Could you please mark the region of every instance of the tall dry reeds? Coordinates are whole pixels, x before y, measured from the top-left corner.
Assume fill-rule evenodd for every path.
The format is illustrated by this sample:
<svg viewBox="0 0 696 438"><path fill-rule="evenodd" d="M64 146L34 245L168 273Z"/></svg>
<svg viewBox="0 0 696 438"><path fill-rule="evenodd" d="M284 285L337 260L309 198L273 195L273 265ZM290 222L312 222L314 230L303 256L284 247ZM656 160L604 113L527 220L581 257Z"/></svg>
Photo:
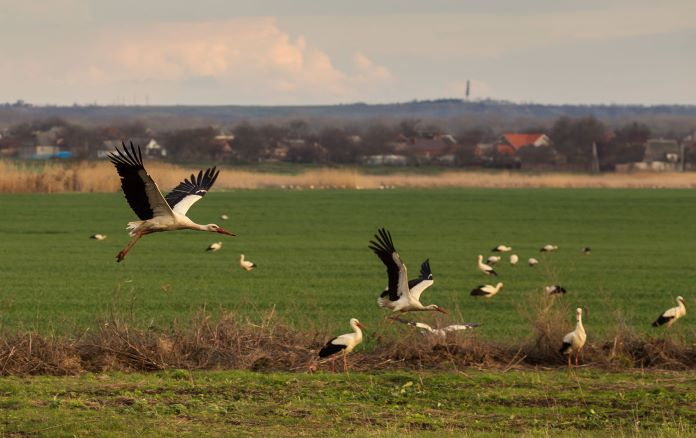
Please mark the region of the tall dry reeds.
<svg viewBox="0 0 696 438"><path fill-rule="evenodd" d="M657 173L651 172L624 174L605 174L599 175L556 173L533 174L505 171L449 171L436 174L424 175L406 171L384 175L365 174L356 169L349 168L345 169L327 168L307 170L298 174L277 174L224 168L216 184L216 189L305 188L375 189L399 187L430 188L465 187L500 188L696 188L696 173ZM18 162L0 161L0 193L42 192L46 193L65 192L113 192L119 189L119 180L111 164L105 161L96 162L23 164ZM164 191L175 186L184 177L198 171L198 168L151 161L146 168Z"/></svg>

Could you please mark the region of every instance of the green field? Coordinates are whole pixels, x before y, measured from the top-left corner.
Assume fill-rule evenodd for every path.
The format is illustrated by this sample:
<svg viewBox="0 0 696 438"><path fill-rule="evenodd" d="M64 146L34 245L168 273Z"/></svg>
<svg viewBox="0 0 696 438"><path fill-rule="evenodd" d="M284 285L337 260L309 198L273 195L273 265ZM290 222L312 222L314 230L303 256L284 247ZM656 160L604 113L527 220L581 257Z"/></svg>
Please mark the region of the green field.
<svg viewBox="0 0 696 438"><path fill-rule="evenodd" d="M467 320L485 323L478 335L491 339L517 339L530 333L524 309L545 284L560 283L570 291L564 298L570 308L583 305L590 310L585 322L591 341L613 329L618 315L640 332L653 330L649 324L681 294L693 306L696 280L696 192L684 190L454 189L442 190L334 191L288 191L274 190L213 192L190 210L191 218L202 223L219 222L222 211L231 216L223 225L239 234L234 238L197 232L164 233L143 238L122 264L115 263L115 255L128 239L123 227L133 216L121 194L0 195L0 322L5 330L32 329L62 333L89 326L115 308L132 310L136 318L154 326L165 326L174 320L186 320L203 305L212 310L222 307L256 315L274 306L281 318L297 325L320 321L329 332L343 330L352 316L375 328L384 314L374 301L387 282L383 266L366 245L378 227L391 229L397 249L415 277L421 260L430 258L436 282L422 298L425 303L435 302L453 313L441 321ZM515 268L503 263L498 270L506 288L490 301L469 297L470 288L492 281L476 270L476 257L499 243L511 244L523 261ZM260 266L252 273L243 272L236 262L241 251ZM673 328L676 333L691 334L694 326L689 315ZM208 243L223 239L225 247L218 253L205 253ZM560 246L558 253L539 254L538 247L551 242ZM108 233L108 240L99 242L88 239L90 233ZM542 261L536 268L528 268L524 262L531 255ZM593 254L584 256L579 249L590 245ZM434 315L417 315L431 321Z"/></svg>
<svg viewBox="0 0 696 438"><path fill-rule="evenodd" d="M0 434L10 436L263 436L377 436L388 437L421 436L427 437L484 435L489 436L692 436L696 431L696 376L693 372L671 373L603 373L587 370L578 374L563 372L520 372L489 374L473 370L462 373L439 373L317 374L227 372L195 372L175 371L147 374L88 374L78 377L3 378L0 382Z"/></svg>

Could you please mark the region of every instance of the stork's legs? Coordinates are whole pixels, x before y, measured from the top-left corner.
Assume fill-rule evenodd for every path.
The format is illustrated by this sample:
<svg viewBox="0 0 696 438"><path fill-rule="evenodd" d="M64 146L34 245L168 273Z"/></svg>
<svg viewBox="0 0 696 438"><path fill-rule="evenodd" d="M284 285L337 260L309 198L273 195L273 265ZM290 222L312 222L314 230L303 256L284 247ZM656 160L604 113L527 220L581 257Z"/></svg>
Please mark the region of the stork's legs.
<svg viewBox="0 0 696 438"><path fill-rule="evenodd" d="M117 257L117 262L121 262L125 258L129 251L137 242L143 235L143 233L141 232L137 232L133 237L127 245L127 246L122 249L118 254Z"/></svg>
<svg viewBox="0 0 696 438"><path fill-rule="evenodd" d="M568 356L568 367L569 369L572 368L571 357L571 353L569 353Z"/></svg>
<svg viewBox="0 0 696 438"><path fill-rule="evenodd" d="M343 356L343 364L344 372L348 373L347 355L344 351Z"/></svg>

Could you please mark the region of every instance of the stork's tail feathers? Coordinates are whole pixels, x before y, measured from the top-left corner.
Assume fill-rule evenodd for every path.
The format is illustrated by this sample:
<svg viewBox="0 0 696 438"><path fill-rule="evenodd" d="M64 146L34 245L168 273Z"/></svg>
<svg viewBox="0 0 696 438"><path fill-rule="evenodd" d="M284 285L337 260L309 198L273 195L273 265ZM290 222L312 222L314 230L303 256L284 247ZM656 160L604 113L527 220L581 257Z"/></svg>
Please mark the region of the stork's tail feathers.
<svg viewBox="0 0 696 438"><path fill-rule="evenodd" d="M572 344L567 342L564 342L560 350L560 353L563 354L568 354L569 350L570 351Z"/></svg>
<svg viewBox="0 0 696 438"><path fill-rule="evenodd" d="M145 221L131 221L133 222L128 222L126 229L129 230L129 234L131 237L135 237L136 231L144 222Z"/></svg>

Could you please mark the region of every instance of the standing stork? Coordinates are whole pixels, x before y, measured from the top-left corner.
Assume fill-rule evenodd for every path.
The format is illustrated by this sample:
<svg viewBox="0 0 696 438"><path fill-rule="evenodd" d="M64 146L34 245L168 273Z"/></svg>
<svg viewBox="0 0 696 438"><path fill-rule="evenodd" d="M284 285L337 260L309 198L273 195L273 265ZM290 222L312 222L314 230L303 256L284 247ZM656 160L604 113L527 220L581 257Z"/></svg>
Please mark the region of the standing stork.
<svg viewBox="0 0 696 438"><path fill-rule="evenodd" d="M576 318L577 322L575 330L566 334L563 339L563 343L559 353L568 355L568 367L571 368L571 357L572 353L575 353L575 365L578 366L578 356L586 341L586 333L582 323L582 308L576 308Z"/></svg>
<svg viewBox="0 0 696 438"><path fill-rule="evenodd" d="M558 250L558 246L557 245L547 244L540 248L540 252L552 252Z"/></svg>
<svg viewBox="0 0 696 438"><path fill-rule="evenodd" d="M536 258L529 258L528 260L528 264L531 268L532 267L536 266L539 262Z"/></svg>
<svg viewBox="0 0 696 438"><path fill-rule="evenodd" d="M487 298L489 298L497 294L504 286L502 282L498 282L496 286L488 285L480 285L473 289L470 293L470 295L475 296L481 296Z"/></svg>
<svg viewBox="0 0 696 438"><path fill-rule="evenodd" d="M503 244L499 244L501 245L498 245L492 249L492 252L508 252L512 250L512 247Z"/></svg>
<svg viewBox="0 0 696 438"><path fill-rule="evenodd" d="M378 306L389 309L394 312L425 311L436 311L447 314L445 310L434 304L424 306L420 301L420 297L423 291L433 283L428 259L421 267L421 279L413 280L409 282L407 278L407 269L396 250L390 233L382 227L370 242L369 248L376 254L387 268L388 282L387 289L383 291L378 299Z"/></svg>
<svg viewBox="0 0 696 438"><path fill-rule="evenodd" d="M198 176L192 174L190 178L183 181L164 197L153 180L144 168L140 147L136 149L131 141L130 152L124 143L123 150L116 149L116 153L110 153L109 158L115 166L121 180L122 189L129 204L140 220L129 222L127 228L132 239L117 255L117 262L121 262L125 258L129 251L141 237L150 233L186 229L211 232L234 236L234 234L215 224L200 225L189 219L186 214L190 207L205 195L217 179L219 172L214 167L205 171L199 171Z"/></svg>
<svg viewBox="0 0 696 438"><path fill-rule="evenodd" d="M559 285L549 285L544 288L544 290L547 294L551 295L556 294L564 294L568 291L565 288Z"/></svg>
<svg viewBox="0 0 696 438"><path fill-rule="evenodd" d="M489 275L497 276L496 272L490 265L483 263L483 257L482 255L478 255L478 269L484 273L485 275Z"/></svg>
<svg viewBox="0 0 696 438"><path fill-rule="evenodd" d="M252 270L256 267L255 263L245 259L245 255L244 254L240 254L240 258L239 263L241 268L248 272Z"/></svg>
<svg viewBox="0 0 696 438"><path fill-rule="evenodd" d="M486 261L487 264L492 265L490 266L497 264L499 261L500 263L501 257L499 256L489 256Z"/></svg>
<svg viewBox="0 0 696 438"><path fill-rule="evenodd" d="M94 234L90 236L90 238L95 240L100 241L105 240L107 237L107 235L97 233L99 234Z"/></svg>
<svg viewBox="0 0 696 438"><path fill-rule="evenodd" d="M481 323L465 323L450 325L436 329L425 323L419 322L406 321L396 317L397 321L408 325L420 329L423 334L430 335L444 341L448 333L466 330L481 326Z"/></svg>
<svg viewBox="0 0 696 438"><path fill-rule="evenodd" d="M362 333L361 328L364 329L366 328L355 318L350 319L350 324L354 331L353 333L343 334L332 339L320 350L319 355L320 358L332 357L332 367L335 372L335 355L342 351L344 369L347 373L347 360L346 356L359 344L362 342Z"/></svg>
<svg viewBox="0 0 696 438"><path fill-rule="evenodd" d="M207 247L206 251L211 252L216 252L220 250L222 246L223 242L222 241L218 241L211 244Z"/></svg>
<svg viewBox="0 0 696 438"><path fill-rule="evenodd" d="M666 324L668 328L677 320L682 317L686 314L685 299L681 296L677 296L677 303L678 305L667 310L660 315L657 320L652 323L653 327L658 327Z"/></svg>
<svg viewBox="0 0 696 438"><path fill-rule="evenodd" d="M515 265L518 263L519 259L518 255L516 254L511 254L509 258L509 263L514 266Z"/></svg>

